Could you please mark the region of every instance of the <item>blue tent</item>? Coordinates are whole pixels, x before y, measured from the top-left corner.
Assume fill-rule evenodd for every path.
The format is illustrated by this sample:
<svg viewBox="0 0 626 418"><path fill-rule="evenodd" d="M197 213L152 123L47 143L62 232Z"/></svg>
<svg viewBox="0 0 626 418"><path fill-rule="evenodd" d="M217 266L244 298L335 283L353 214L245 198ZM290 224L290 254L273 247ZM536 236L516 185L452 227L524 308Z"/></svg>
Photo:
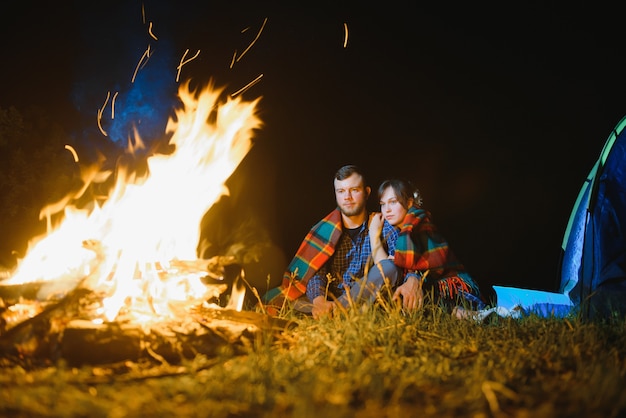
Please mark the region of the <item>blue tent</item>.
<svg viewBox="0 0 626 418"><path fill-rule="evenodd" d="M622 316L626 314L626 129L626 116L616 126L607 139L600 155L583 184L571 213L562 243L561 259L559 264L560 288L558 292L551 292L493 285L496 295L496 307L482 312L483 317L493 312L503 316L521 316L532 314L546 317L551 316L562 317L572 314L579 314L587 318L608 318L615 315Z"/></svg>
<svg viewBox="0 0 626 418"><path fill-rule="evenodd" d="M560 292L569 296L572 302L582 310L582 314L589 317L595 317L626 313L626 130L626 117L623 117L610 134L599 157L582 186L572 211L562 242L562 256L560 266Z"/></svg>

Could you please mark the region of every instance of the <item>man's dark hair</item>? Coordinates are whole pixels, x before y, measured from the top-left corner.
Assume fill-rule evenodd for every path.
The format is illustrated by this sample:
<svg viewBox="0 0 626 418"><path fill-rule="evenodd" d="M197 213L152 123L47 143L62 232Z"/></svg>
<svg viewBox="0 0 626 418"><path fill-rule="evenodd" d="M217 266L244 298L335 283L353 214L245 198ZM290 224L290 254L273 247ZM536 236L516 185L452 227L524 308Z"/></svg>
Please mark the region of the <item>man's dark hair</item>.
<svg viewBox="0 0 626 418"><path fill-rule="evenodd" d="M335 179L340 181L344 180L349 177L353 174L357 174L361 176L363 183L364 187L367 187L368 185L366 178L361 169L355 165L345 165L338 170L335 175Z"/></svg>

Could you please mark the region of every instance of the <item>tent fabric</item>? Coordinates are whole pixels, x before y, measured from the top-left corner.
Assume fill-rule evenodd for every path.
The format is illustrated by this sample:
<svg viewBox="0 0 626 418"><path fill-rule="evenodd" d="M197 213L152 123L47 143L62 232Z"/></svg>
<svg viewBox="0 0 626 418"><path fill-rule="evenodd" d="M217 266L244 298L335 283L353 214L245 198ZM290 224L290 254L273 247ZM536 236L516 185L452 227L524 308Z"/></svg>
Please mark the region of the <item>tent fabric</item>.
<svg viewBox="0 0 626 418"><path fill-rule="evenodd" d="M563 317L574 314L589 318L603 318L626 315L626 128L626 115L620 121L609 135L597 160L583 183L573 207L564 235L561 248L561 258L559 267L560 285L558 292L551 292L499 286L493 286L496 296L496 307L480 312L481 317L494 313L500 316L520 317L527 315L537 315L543 317Z"/></svg>
<svg viewBox="0 0 626 418"><path fill-rule="evenodd" d="M552 292L503 286L493 286L496 297L498 307L503 309L508 315L499 314L502 316L510 316L513 314L521 316L535 315L545 317L565 317L575 312L575 307L567 294Z"/></svg>
<svg viewBox="0 0 626 418"><path fill-rule="evenodd" d="M573 303L584 308L583 312L590 316L610 314L612 312L626 312L626 129L626 116L616 126L609 136L598 159L583 184L571 214L562 244L562 257L560 269L561 283L559 291L569 295Z"/></svg>

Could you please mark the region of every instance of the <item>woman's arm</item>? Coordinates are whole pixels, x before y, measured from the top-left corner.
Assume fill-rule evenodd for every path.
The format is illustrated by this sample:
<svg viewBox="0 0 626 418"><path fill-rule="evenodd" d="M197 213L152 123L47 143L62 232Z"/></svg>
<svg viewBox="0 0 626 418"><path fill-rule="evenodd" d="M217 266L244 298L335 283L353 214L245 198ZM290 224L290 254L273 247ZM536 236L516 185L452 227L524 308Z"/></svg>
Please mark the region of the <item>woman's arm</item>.
<svg viewBox="0 0 626 418"><path fill-rule="evenodd" d="M381 213L374 213L371 217L369 227L369 235L371 247L373 262L377 263L384 259L388 259L388 255L383 245L382 238L383 223L384 221Z"/></svg>

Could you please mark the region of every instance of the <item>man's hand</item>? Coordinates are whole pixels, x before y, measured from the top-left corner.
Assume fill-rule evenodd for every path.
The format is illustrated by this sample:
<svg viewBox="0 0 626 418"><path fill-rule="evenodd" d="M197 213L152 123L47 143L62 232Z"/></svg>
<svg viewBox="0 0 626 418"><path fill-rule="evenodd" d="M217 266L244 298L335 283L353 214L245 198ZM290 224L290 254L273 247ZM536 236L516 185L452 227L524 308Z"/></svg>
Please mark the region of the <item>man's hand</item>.
<svg viewBox="0 0 626 418"><path fill-rule="evenodd" d="M332 315L333 310L335 306L334 302L326 300L326 298L322 296L318 296L313 300L313 304L312 313L314 319L318 319L324 316L328 316Z"/></svg>
<svg viewBox="0 0 626 418"><path fill-rule="evenodd" d="M422 281L412 276L407 279L407 281L396 289L392 298L393 301L399 301L401 296L403 308L410 310L422 309L424 296L422 288Z"/></svg>

